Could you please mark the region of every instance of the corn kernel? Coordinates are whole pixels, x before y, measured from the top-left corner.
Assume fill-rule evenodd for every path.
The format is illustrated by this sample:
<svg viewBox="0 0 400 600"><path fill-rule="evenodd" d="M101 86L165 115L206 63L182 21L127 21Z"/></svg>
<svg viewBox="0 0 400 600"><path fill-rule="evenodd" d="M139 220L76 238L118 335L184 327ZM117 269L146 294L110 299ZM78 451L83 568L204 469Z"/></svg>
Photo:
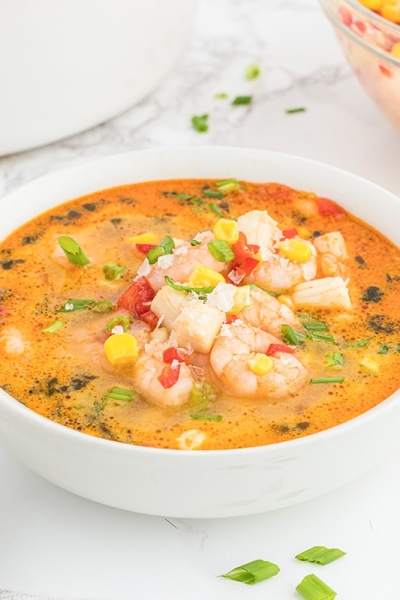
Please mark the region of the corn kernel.
<svg viewBox="0 0 400 600"><path fill-rule="evenodd" d="M300 263L305 263L311 258L312 254L310 247L306 244L298 240L294 239L290 239L283 242L279 244L280 250L285 257L292 261Z"/></svg>
<svg viewBox="0 0 400 600"><path fill-rule="evenodd" d="M228 313L236 315L243 309L250 306L250 285L239 287L236 288L234 296L234 304Z"/></svg>
<svg viewBox="0 0 400 600"><path fill-rule="evenodd" d="M387 3L385 3L381 10L381 16L390 21L395 23L400 24L400 6Z"/></svg>
<svg viewBox="0 0 400 600"><path fill-rule="evenodd" d="M158 237L155 233L149 232L145 232L132 237L128 238L129 242L133 243L146 244L156 244L158 241Z"/></svg>
<svg viewBox="0 0 400 600"><path fill-rule="evenodd" d="M220 218L215 224L213 228L213 234L217 240L223 240L227 241L231 245L237 242L239 238L239 231L238 226L236 221Z"/></svg>
<svg viewBox="0 0 400 600"><path fill-rule="evenodd" d="M379 372L379 366L375 359L371 356L367 356L360 362L360 366L370 373L373 374L377 375Z"/></svg>
<svg viewBox="0 0 400 600"><path fill-rule="evenodd" d="M391 53L395 58L400 58L400 42L397 42L392 46Z"/></svg>
<svg viewBox="0 0 400 600"><path fill-rule="evenodd" d="M282 304L293 310L295 305L291 297L286 295L281 295L277 297L277 300Z"/></svg>
<svg viewBox="0 0 400 600"><path fill-rule="evenodd" d="M137 360L139 352L137 339L132 335L128 333L124 333L120 334L115 334L110 336L104 343L104 350L108 360L112 366L122 366L131 364Z"/></svg>
<svg viewBox="0 0 400 600"><path fill-rule="evenodd" d="M225 278L221 274L210 268L205 266L200 265L196 265L195 269L194 269L189 278L188 282L189 286L194 287L212 287L216 286L219 282L225 283Z"/></svg>
<svg viewBox="0 0 400 600"><path fill-rule="evenodd" d="M309 229L303 226L299 226L301 227L297 227L297 230L299 237L306 239L311 237L311 233Z"/></svg>
<svg viewBox="0 0 400 600"><path fill-rule="evenodd" d="M264 375L268 373L272 369L273 365L272 359L265 354L260 353L256 353L252 359L248 360L247 365L250 370L254 373L258 375Z"/></svg>
<svg viewBox="0 0 400 600"><path fill-rule="evenodd" d="M384 0L359 0L362 5L371 10L376 11L380 10L384 4Z"/></svg>

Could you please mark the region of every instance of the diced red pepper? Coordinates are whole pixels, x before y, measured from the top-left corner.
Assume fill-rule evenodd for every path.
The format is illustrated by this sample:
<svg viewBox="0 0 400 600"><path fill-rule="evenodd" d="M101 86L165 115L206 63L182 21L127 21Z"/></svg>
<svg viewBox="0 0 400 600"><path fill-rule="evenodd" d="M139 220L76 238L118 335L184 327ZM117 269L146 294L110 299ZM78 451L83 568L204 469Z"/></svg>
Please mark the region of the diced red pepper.
<svg viewBox="0 0 400 600"><path fill-rule="evenodd" d="M155 293L153 289L144 277L138 277L125 292L121 295L116 304L118 308L123 308L132 312L139 316L141 313L140 311L144 312L148 310L149 304L144 303L149 303L153 300Z"/></svg>
<svg viewBox="0 0 400 600"><path fill-rule="evenodd" d="M239 238L237 242L231 246L235 254L235 259L238 263L245 258L259 252L260 248L258 245L252 244L248 244L246 235L240 231L239 234Z"/></svg>
<svg viewBox="0 0 400 600"><path fill-rule="evenodd" d="M189 356L184 350L175 347L171 347L166 349L163 353L163 362L171 364L176 359L179 363L183 362L188 364L189 360Z"/></svg>
<svg viewBox="0 0 400 600"><path fill-rule="evenodd" d="M242 261L240 265L240 269L245 272L246 275L249 275L259 263L259 261L253 257L249 256L250 257L247 257Z"/></svg>
<svg viewBox="0 0 400 600"><path fill-rule="evenodd" d="M382 74L390 78L394 77L393 76L393 72L385 66L380 64L378 67Z"/></svg>
<svg viewBox="0 0 400 600"><path fill-rule="evenodd" d="M351 25L352 21L352 16L350 12L345 8L341 6L338 10L338 15L344 25L349 26Z"/></svg>
<svg viewBox="0 0 400 600"><path fill-rule="evenodd" d="M171 387L176 384L179 379L180 369L180 365L179 363L173 366L168 364L164 368L158 379L163 387L166 389Z"/></svg>
<svg viewBox="0 0 400 600"><path fill-rule="evenodd" d="M336 203L329 199L320 197L318 197L315 199L320 215L329 217L333 217L339 219L343 218L345 215L344 211Z"/></svg>
<svg viewBox="0 0 400 600"><path fill-rule="evenodd" d="M146 312L150 310L151 302L151 300L147 300L145 301L138 301L135 306L135 309L138 315L140 316L141 314Z"/></svg>
<svg viewBox="0 0 400 600"><path fill-rule="evenodd" d="M298 235L298 232L296 228L290 228L282 231L283 238L290 239Z"/></svg>
<svg viewBox="0 0 400 600"><path fill-rule="evenodd" d="M265 355L269 356L279 352L293 354L295 351L295 349L285 344L281 344L271 343L268 348Z"/></svg>
<svg viewBox="0 0 400 600"><path fill-rule="evenodd" d="M231 324L239 318L236 315L232 314L227 314L226 317L226 322L228 325Z"/></svg>
<svg viewBox="0 0 400 600"><path fill-rule="evenodd" d="M155 328L158 324L159 318L152 310L147 310L149 311L142 312L139 316L140 319L151 327Z"/></svg>
<svg viewBox="0 0 400 600"><path fill-rule="evenodd" d="M7 310L4 306L0 306L0 316L5 316L7 314Z"/></svg>
<svg viewBox="0 0 400 600"><path fill-rule="evenodd" d="M360 21L355 21L354 20L352 29L356 29L360 34L364 34L366 30L366 26L364 22Z"/></svg>
<svg viewBox="0 0 400 600"><path fill-rule="evenodd" d="M140 243L136 243L135 245L137 250L143 254L147 254L150 250L155 248L156 246L156 244L150 244Z"/></svg>

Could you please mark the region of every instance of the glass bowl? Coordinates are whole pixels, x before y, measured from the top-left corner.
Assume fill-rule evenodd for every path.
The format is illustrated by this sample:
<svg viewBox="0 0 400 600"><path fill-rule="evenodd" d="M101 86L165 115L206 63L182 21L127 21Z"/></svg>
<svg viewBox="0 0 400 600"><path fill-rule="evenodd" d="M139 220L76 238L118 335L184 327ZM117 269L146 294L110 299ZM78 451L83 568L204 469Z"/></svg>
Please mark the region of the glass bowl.
<svg viewBox="0 0 400 600"><path fill-rule="evenodd" d="M400 26L385 19L362 5L356 0L320 0L321 6L332 23L346 58L367 93L375 103L386 118L400 131L400 60L393 52L397 54L400 48Z"/></svg>

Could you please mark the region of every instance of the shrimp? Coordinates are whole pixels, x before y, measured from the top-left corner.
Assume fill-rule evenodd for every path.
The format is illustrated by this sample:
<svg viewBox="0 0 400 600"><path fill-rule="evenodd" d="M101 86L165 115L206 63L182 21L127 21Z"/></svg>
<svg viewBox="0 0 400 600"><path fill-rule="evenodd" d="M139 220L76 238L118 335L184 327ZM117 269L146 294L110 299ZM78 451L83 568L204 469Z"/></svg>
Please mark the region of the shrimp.
<svg viewBox="0 0 400 600"><path fill-rule="evenodd" d="M250 291L250 305L242 309L237 316L247 324L261 329L276 336L281 335L281 328L284 323L295 328L301 324L291 309L266 292L256 287L252 287Z"/></svg>
<svg viewBox="0 0 400 600"><path fill-rule="evenodd" d="M194 246L186 242L176 247L172 254L160 257L155 264L149 265L147 258L138 269L138 274L145 277L156 292L160 290L165 284L165 277L168 276L177 282L186 283L197 264L208 267L217 272L221 272L225 268L225 263L215 259L210 252L207 246L208 242L214 240L213 234L209 231L196 234L195 239L201 243Z"/></svg>
<svg viewBox="0 0 400 600"><path fill-rule="evenodd" d="M313 279L317 273L317 268L316 251L313 245L305 240L301 240L302 243L307 245L311 250L312 254L308 261L303 263L298 263L288 259L278 253L273 253L265 254L262 261L257 265L248 279L248 282L252 281L261 287L270 291L278 293L283 293L288 291L298 284Z"/></svg>
<svg viewBox="0 0 400 600"><path fill-rule="evenodd" d="M170 341L163 345L155 341L145 346L146 353L139 357L133 368L133 377L137 391L152 403L161 406L178 406L186 403L189 399L194 382L190 367L183 362L179 363L175 361L169 366L162 360L163 350L171 346ZM178 373L177 381L171 387L164 387L160 381L159 378L166 368L177 369Z"/></svg>
<svg viewBox="0 0 400 600"><path fill-rule="evenodd" d="M293 354L278 352L270 357L272 361L272 369L264 375L258 375L249 368L248 363L257 352L265 353L271 343L279 343L278 339L268 333L237 320L230 325L225 325L216 340L210 354L210 363L217 382L223 391L233 396L260 399L278 399L296 392L306 383L308 376L307 370Z"/></svg>

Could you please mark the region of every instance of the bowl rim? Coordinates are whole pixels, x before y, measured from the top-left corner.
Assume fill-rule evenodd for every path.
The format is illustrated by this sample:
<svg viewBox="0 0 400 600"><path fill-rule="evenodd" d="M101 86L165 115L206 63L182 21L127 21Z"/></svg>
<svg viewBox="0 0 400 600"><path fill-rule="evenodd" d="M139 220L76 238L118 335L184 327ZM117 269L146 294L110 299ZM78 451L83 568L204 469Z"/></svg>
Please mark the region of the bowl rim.
<svg viewBox="0 0 400 600"><path fill-rule="evenodd" d="M366 424L376 417L389 411L393 405L400 402L400 388L369 410L333 427L290 440L264 445L241 448L202 450L197 451L136 445L97 437L65 426L39 414L16 399L4 389L0 387L0 403L5 402L5 412L22 417L24 422L33 421L34 426L41 429L45 428L48 432L60 438L76 440L80 445L89 445L95 448L113 448L113 452L121 454L139 453L144 455L165 457L186 457L195 455L198 461L208 456L216 456L222 458L228 458L258 454L272 454L283 447L292 449L301 448L310 444L323 443L331 438L340 437L357 428ZM400 198L385 188L356 174L336 166L316 160L292 154L251 147L207 145L201 146L188 145L184 146L161 147L118 153L96 158L43 175L24 184L0 198L1 203L18 201L18 196L39 186L53 183L59 179L65 179L76 174L82 174L93 169L101 169L102 165L117 163L131 157L159 155L165 152L189 152L200 153L206 156L210 153L252 153L254 159L298 161L306 165L327 169L334 174L338 174L367 185L389 196L400 205ZM23 221L23 224L45 212L42 208L35 216ZM53 206L57 206L74 199L58 201ZM104 189L110 189L119 185L113 184ZM17 228L13 228L6 236ZM84 196L89 192L79 194Z"/></svg>
<svg viewBox="0 0 400 600"><path fill-rule="evenodd" d="M350 6L354 11L359 13L374 24L380 31L383 29L389 30L391 35L400 37L400 26L393 23L384 18L373 11L365 7L357 0L333 0L329 2L329 7L327 0L319 0L320 5L327 16L332 22L337 27L366 49L375 53L381 59L387 61L396 67L400 67L400 58L397 58L384 50L374 45L369 44L364 38L356 34L350 27L346 26L338 16L329 8L334 3L339 8L343 6Z"/></svg>

